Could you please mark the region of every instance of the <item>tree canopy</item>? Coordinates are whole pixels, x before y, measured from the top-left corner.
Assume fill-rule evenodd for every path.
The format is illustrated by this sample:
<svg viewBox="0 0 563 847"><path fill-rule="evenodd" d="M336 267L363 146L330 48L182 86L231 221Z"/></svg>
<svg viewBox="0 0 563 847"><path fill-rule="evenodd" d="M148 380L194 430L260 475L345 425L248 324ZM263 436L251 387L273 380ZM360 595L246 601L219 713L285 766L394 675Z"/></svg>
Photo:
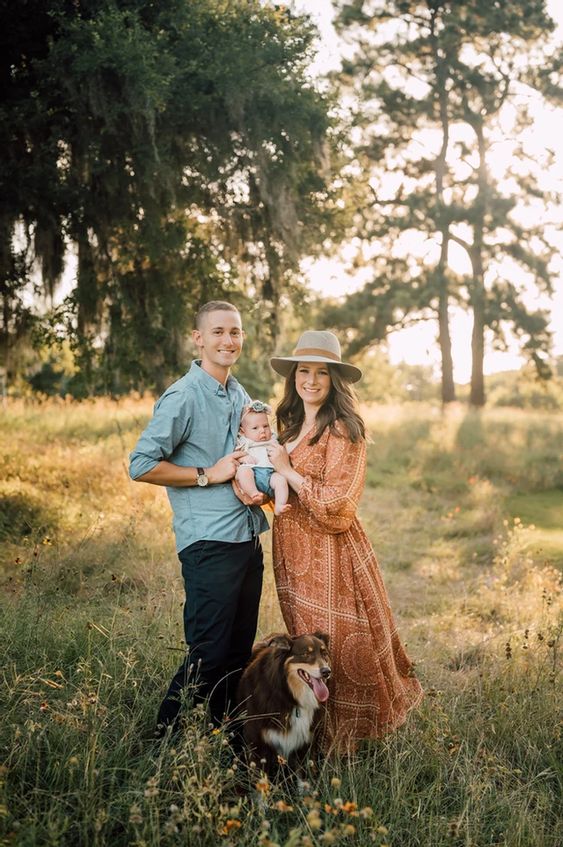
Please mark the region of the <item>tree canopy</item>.
<svg viewBox="0 0 563 847"><path fill-rule="evenodd" d="M89 391L162 385L185 364L184 342L197 306L211 297L228 296L236 303L260 306L261 320L255 322L263 345L274 344L279 306L295 274L301 253L320 241L330 222L331 194L323 169L329 129L328 104L306 75L315 32L307 19L255 0L161 0L51 0L47 2L1 3L3 45L0 58L1 114L0 294L3 306L1 332L4 365L10 369L10 352L18 336L28 331L31 314L24 295L39 263L42 291L50 296L61 280L66 249L76 251L77 269L74 289L41 330L70 338Z"/></svg>

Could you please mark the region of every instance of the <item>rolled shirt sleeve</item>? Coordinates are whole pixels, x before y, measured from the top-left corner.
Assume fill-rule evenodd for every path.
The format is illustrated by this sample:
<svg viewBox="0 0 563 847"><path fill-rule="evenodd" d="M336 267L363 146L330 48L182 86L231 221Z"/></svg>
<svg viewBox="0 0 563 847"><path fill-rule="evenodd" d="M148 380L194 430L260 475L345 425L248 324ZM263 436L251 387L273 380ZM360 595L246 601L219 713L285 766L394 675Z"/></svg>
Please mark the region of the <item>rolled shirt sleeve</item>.
<svg viewBox="0 0 563 847"><path fill-rule="evenodd" d="M129 473L133 481L153 469L161 460L169 460L178 446L189 437L190 427L193 414L193 399L188 392L174 391L163 395L155 405L153 417L140 437L134 450L130 455Z"/></svg>

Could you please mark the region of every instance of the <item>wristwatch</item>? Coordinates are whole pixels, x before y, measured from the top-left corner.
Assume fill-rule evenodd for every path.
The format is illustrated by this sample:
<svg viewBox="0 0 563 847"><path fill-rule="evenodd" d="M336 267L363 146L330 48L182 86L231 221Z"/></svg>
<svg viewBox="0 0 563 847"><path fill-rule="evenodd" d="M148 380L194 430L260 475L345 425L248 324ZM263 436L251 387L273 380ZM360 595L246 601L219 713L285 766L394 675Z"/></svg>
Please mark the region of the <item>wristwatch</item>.
<svg viewBox="0 0 563 847"><path fill-rule="evenodd" d="M197 468L197 475L196 480L198 486L203 487L207 486L209 481L204 469L202 468Z"/></svg>

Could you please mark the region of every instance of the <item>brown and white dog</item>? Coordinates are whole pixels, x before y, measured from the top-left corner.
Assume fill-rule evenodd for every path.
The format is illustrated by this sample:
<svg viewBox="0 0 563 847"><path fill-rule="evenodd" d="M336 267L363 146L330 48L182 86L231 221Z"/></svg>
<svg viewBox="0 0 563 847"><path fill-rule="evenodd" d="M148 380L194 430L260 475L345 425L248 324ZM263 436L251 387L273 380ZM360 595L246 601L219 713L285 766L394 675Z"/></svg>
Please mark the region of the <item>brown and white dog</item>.
<svg viewBox="0 0 563 847"><path fill-rule="evenodd" d="M295 770L312 742L314 729L320 715L319 708L330 697L326 683L331 673L328 649L329 637L325 633L316 632L296 637L285 634L275 634L254 645L250 661L241 678L238 693L239 710L246 712L243 735L249 759L261 765L267 773L273 774L282 758Z"/></svg>

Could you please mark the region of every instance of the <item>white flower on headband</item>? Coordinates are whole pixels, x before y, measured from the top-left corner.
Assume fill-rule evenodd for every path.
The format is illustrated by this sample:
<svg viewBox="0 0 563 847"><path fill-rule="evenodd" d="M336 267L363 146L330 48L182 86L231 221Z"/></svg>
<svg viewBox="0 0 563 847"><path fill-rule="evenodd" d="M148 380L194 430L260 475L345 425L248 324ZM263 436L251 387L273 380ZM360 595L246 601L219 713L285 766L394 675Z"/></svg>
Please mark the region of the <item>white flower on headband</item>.
<svg viewBox="0 0 563 847"><path fill-rule="evenodd" d="M269 405L259 400L253 400L251 403L246 405L243 411L243 415L247 414L251 412L258 413L264 413L268 415L272 414L272 410Z"/></svg>

